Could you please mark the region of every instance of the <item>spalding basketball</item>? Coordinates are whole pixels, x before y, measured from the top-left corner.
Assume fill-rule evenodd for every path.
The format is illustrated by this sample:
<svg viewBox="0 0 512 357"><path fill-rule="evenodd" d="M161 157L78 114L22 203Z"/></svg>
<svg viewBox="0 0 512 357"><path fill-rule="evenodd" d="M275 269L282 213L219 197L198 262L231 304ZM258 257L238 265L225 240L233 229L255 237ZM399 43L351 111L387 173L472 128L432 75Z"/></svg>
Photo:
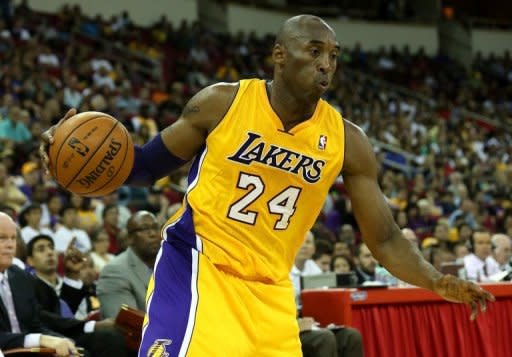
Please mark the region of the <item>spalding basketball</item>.
<svg viewBox="0 0 512 357"><path fill-rule="evenodd" d="M108 114L90 111L77 114L63 122L56 130L54 134L54 141L49 148L50 171L58 183L71 192L84 196L100 196L111 193L123 184L128 177L132 168L134 159L134 147L130 134L120 122Z"/></svg>

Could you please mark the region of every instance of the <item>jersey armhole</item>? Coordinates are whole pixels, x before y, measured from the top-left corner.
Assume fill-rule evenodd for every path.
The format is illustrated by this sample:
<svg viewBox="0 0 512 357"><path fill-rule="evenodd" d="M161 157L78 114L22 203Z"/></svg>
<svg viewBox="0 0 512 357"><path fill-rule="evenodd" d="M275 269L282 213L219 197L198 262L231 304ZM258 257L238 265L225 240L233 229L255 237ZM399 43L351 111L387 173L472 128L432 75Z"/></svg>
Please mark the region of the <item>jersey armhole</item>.
<svg viewBox="0 0 512 357"><path fill-rule="evenodd" d="M221 125L225 122L225 118L229 116L229 115L236 107L241 98L251 82L250 80L240 80L239 83L238 87L230 105L228 107L225 113L222 117L217 123L215 127L208 133L208 137L215 133Z"/></svg>

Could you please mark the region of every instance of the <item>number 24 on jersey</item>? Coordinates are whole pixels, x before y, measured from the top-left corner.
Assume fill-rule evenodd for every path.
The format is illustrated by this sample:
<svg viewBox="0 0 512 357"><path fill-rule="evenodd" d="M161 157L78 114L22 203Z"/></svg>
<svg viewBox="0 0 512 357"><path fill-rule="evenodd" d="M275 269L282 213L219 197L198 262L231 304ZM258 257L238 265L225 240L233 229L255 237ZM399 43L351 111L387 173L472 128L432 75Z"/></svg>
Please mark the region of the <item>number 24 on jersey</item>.
<svg viewBox="0 0 512 357"><path fill-rule="evenodd" d="M238 179L237 188L248 191L247 193L231 205L228 211L228 218L232 219L236 221L252 225L256 223L258 212L249 210L248 207L262 195L265 189L265 184L259 176L241 172ZM295 212L296 208L296 204L301 192L300 188L294 186L290 186L277 194L267 202L268 211L272 214L280 216L273 227L277 230L284 230L288 227L291 218Z"/></svg>

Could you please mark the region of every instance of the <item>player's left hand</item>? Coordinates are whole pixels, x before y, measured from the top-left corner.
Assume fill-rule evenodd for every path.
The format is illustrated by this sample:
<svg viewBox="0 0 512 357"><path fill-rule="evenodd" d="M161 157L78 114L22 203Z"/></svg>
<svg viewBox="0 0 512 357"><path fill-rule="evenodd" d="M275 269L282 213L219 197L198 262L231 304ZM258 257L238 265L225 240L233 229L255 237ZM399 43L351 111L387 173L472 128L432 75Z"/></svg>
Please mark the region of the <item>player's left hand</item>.
<svg viewBox="0 0 512 357"><path fill-rule="evenodd" d="M49 167L49 157L48 155L49 145L53 144L54 140L54 134L57 128L66 120L77 114L76 109L72 108L66 113L64 117L60 119L58 123L54 125L44 132L42 133L41 137L41 141L39 149L39 153L41 158L42 166L45 175L50 176L51 174Z"/></svg>
<svg viewBox="0 0 512 357"><path fill-rule="evenodd" d="M487 301L495 302L494 296L473 282L463 280L451 275L445 275L434 282L434 292L438 294L445 299L452 302L469 304L472 311L470 316L471 320L475 319L478 313L478 307L479 303L482 312L486 312Z"/></svg>

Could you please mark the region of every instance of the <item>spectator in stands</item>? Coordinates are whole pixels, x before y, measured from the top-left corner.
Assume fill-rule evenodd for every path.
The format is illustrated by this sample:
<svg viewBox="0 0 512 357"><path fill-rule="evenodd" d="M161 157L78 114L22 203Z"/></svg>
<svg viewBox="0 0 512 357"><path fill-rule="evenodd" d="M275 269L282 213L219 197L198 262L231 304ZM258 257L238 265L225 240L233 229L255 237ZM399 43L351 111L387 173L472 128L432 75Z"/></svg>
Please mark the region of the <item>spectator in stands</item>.
<svg viewBox="0 0 512 357"><path fill-rule="evenodd" d="M308 232L305 238L304 242L300 248L295 258L295 264L292 268L290 275L292 281L294 286L296 298L300 297L300 291L301 287L300 282L300 276L310 275L321 274L322 270L318 266L312 259L312 258L315 253L315 240L314 236L312 232ZM297 299L296 300L297 305L300 309L301 304Z"/></svg>
<svg viewBox="0 0 512 357"><path fill-rule="evenodd" d="M473 230L477 228L477 223L475 219L474 212L475 207L473 201L470 199L464 199L461 204L459 209L456 210L450 215L449 220L450 226L455 226L455 221L460 217L462 217L464 222L468 224Z"/></svg>
<svg viewBox="0 0 512 357"><path fill-rule="evenodd" d="M475 231L468 242L468 246L470 254L464 257L464 267L466 271L467 277L470 280L482 282L489 281L489 277L499 272L500 271L498 263L492 258L492 248L491 235L487 232Z"/></svg>
<svg viewBox="0 0 512 357"><path fill-rule="evenodd" d="M118 210L118 222L115 224L120 228L125 227L127 220L131 217L131 213L129 209L123 204L119 202L119 191L115 191L110 194L101 197L101 200L96 202L94 206L95 208L95 213L98 218L99 222L103 223L104 208L108 205L112 205L117 206Z"/></svg>
<svg viewBox="0 0 512 357"><path fill-rule="evenodd" d="M358 357L363 355L361 335L357 330L351 328L345 327L334 332L324 328L320 328L313 318L301 316L298 319L303 355L312 357L323 356L333 356ZM293 284L295 293L295 298L300 315L301 310L300 293L301 289L300 278L302 276L318 274L322 273L321 269L316 265L312 258L315 251L315 237L310 230L306 235L305 239L296 256L294 265L290 274L290 278Z"/></svg>
<svg viewBox="0 0 512 357"><path fill-rule="evenodd" d="M457 241L465 243L466 242L470 239L473 233L473 230L469 224L465 222L462 223L457 226L457 233L458 238Z"/></svg>
<svg viewBox="0 0 512 357"><path fill-rule="evenodd" d="M431 260L432 258L432 264L437 270L441 271L442 265L445 263L449 263L454 262L456 258L454 254L449 250L441 246L437 247L435 247L432 251L432 255Z"/></svg>
<svg viewBox="0 0 512 357"><path fill-rule="evenodd" d="M114 204L109 204L103 207L102 220L103 224L102 227L104 231L108 233L109 239L109 245L108 252L112 254L116 254L120 252L119 241L118 241L121 230L119 226L119 206Z"/></svg>
<svg viewBox="0 0 512 357"><path fill-rule="evenodd" d="M32 195L34 190L36 186L40 181L41 176L38 164L34 162L28 161L22 165L21 170L23 181L19 188L25 195L29 200L33 201Z"/></svg>
<svg viewBox="0 0 512 357"><path fill-rule="evenodd" d="M102 227L98 227L92 232L90 237L92 242L93 248L90 254L91 258L93 262L96 273L99 274L105 265L109 263L114 257L114 255L108 252L109 246L109 235Z"/></svg>
<svg viewBox="0 0 512 357"><path fill-rule="evenodd" d="M497 263L499 267L500 271L511 271L512 269L511 263L512 253L512 242L511 238L507 235L503 234L494 234L491 239L492 243L493 251L493 258Z"/></svg>
<svg viewBox="0 0 512 357"><path fill-rule="evenodd" d="M91 199L86 197L71 193L69 202L71 206L75 207L77 210L77 228L81 229L87 232L89 232L95 227L99 224L96 216L91 206Z"/></svg>
<svg viewBox="0 0 512 357"><path fill-rule="evenodd" d="M44 183L38 181L32 188L32 193L30 199L31 203L35 203L40 205L42 212L40 225L45 227L49 227L50 223L50 215L47 203L48 201L48 190ZM37 175L40 175L39 169ZM28 163L31 164L33 163Z"/></svg>
<svg viewBox="0 0 512 357"><path fill-rule="evenodd" d="M26 125L20 120L21 113L21 109L17 106L13 106L9 109L8 116L4 118L0 123L0 138L4 141L11 141L17 144L23 143L31 140L31 135L30 131Z"/></svg>
<svg viewBox="0 0 512 357"><path fill-rule="evenodd" d="M342 241L338 241L334 243L333 252L334 255L343 255L351 257L352 255L352 251L351 247L348 242Z"/></svg>
<svg viewBox="0 0 512 357"><path fill-rule="evenodd" d="M70 75L67 79L66 85L64 89L64 94L63 103L66 108L79 108L83 99L83 95L80 86L80 84L76 75Z"/></svg>
<svg viewBox="0 0 512 357"><path fill-rule="evenodd" d="M355 233L354 228L352 225L348 224L343 224L341 227L338 237L340 241L345 242L347 242L350 247L354 246L356 242L356 237Z"/></svg>
<svg viewBox="0 0 512 357"><path fill-rule="evenodd" d="M41 223L42 210L40 204L32 203L27 206L20 212L19 219L20 224L21 228L21 235L25 243L27 243L34 237L41 234L48 235L53 238L54 232L48 228L41 226L40 221Z"/></svg>
<svg viewBox="0 0 512 357"><path fill-rule="evenodd" d="M90 255L91 254L85 254L83 262L83 267L80 271L80 279L84 285L85 296L86 306L86 315L80 316L80 310L75 315L80 319L88 319L92 317L97 313L99 317L100 309L100 303L96 293L96 284L98 276L94 266L94 263Z"/></svg>
<svg viewBox="0 0 512 357"><path fill-rule="evenodd" d="M467 243L466 243L458 242L460 243L456 243L453 249L453 251L455 255L456 262L458 262L463 263L464 257L470 254Z"/></svg>
<svg viewBox="0 0 512 357"><path fill-rule="evenodd" d="M70 340L60 336L43 325L39 318L39 306L34 289L31 282L32 278L16 266L12 264L16 248L16 239L17 235L15 222L4 213L0 213L0 274L1 294L0 305L9 317L0 319L0 349L4 349L24 347L45 347L57 349L56 355L60 357L67 356L71 353L78 355L75 344Z"/></svg>
<svg viewBox="0 0 512 357"><path fill-rule="evenodd" d="M63 200L61 196L56 192L52 192L48 197L47 205L49 221L48 227L52 230L54 231L56 230L56 226L59 221L59 215L61 208L62 210L63 203L62 205Z"/></svg>
<svg viewBox="0 0 512 357"><path fill-rule="evenodd" d="M33 286L36 292L37 299L41 307L41 317L43 322L52 329L76 341L77 345L85 347L93 356L103 356L107 357L118 356L126 356L127 352L123 335L115 328L112 318L99 321L85 321L76 319L71 308L76 305L77 301L82 301L83 295L82 289L83 283L76 276L60 278L57 274L57 257L52 237L41 235L33 238L27 246L27 262L34 268L37 277L33 279ZM74 249L74 238L68 247L65 256L65 265L69 267L73 265L81 266L83 262L80 251ZM79 269L71 268L73 274L79 273ZM72 302L70 306L67 301ZM67 299L65 303L64 295Z"/></svg>
<svg viewBox="0 0 512 357"><path fill-rule="evenodd" d="M138 112L140 105L140 100L132 95L131 90L131 85L124 85L120 90L120 94L116 97L115 108L121 110L133 115L133 114Z"/></svg>
<svg viewBox="0 0 512 357"><path fill-rule="evenodd" d="M450 240L449 234L450 234L449 230L449 226L446 222L442 221L438 221L434 229L433 236L438 240L440 244L446 248L447 247Z"/></svg>
<svg viewBox="0 0 512 357"><path fill-rule="evenodd" d="M312 258L315 263L322 271L322 272L326 272L330 271L331 261L333 250L332 244L330 242L323 240L316 240L315 245L315 252L312 257Z"/></svg>
<svg viewBox="0 0 512 357"><path fill-rule="evenodd" d="M435 220L432 216L432 208L428 200L422 199L417 202L418 214L414 222L409 218L411 225L410 227L414 230L419 237L423 238L429 235L431 235L435 225Z"/></svg>
<svg viewBox="0 0 512 357"><path fill-rule="evenodd" d="M144 139L149 139L155 136L158 132L158 127L156 123L155 119L153 119L151 115L149 106L146 102L140 105L138 114L131 118L131 124L134 129L136 133L140 133L144 126L147 131L147 138Z"/></svg>
<svg viewBox="0 0 512 357"><path fill-rule="evenodd" d="M16 185L12 176L10 176L4 163L0 161L0 201L4 204L10 206L18 212L20 208L27 200L27 198L24 194Z"/></svg>
<svg viewBox="0 0 512 357"><path fill-rule="evenodd" d="M54 236L55 240L55 248L57 252L61 253L65 252L73 238L76 238L75 245L83 253L90 251L92 246L88 234L84 230L77 228L77 209L70 205L65 205L60 212L60 224Z"/></svg>
<svg viewBox="0 0 512 357"><path fill-rule="evenodd" d="M156 216L158 223L163 224L170 217L167 212L169 205L169 201L165 195L162 188L157 186L153 186L149 188L147 196L145 199L134 203L131 207L137 210L143 210L148 211L152 213Z"/></svg>
<svg viewBox="0 0 512 357"><path fill-rule="evenodd" d="M367 281L375 281L375 269L377 265L377 262L364 242L362 243L356 247L355 255L356 271L355 269L358 279L358 283L362 284Z"/></svg>
<svg viewBox="0 0 512 357"><path fill-rule="evenodd" d="M145 297L154 263L161 244L161 239L159 234L160 226L152 213L145 211L139 211L130 218L127 225L129 247L122 253L110 261L103 269L100 274L97 286L97 293L100 300L102 316L115 317L119 311L121 305L124 304L145 312Z"/></svg>
<svg viewBox="0 0 512 357"><path fill-rule="evenodd" d="M93 75L93 82L96 87L101 88L105 87L106 88L110 90L115 90L116 86L114 81L110 75L109 74L109 67L103 64L100 64L97 69L95 73Z"/></svg>
<svg viewBox="0 0 512 357"><path fill-rule="evenodd" d="M336 273L348 273L354 271L355 271L355 266L351 259L348 256L344 255L335 255L332 257L331 266L331 271L332 271Z"/></svg>

